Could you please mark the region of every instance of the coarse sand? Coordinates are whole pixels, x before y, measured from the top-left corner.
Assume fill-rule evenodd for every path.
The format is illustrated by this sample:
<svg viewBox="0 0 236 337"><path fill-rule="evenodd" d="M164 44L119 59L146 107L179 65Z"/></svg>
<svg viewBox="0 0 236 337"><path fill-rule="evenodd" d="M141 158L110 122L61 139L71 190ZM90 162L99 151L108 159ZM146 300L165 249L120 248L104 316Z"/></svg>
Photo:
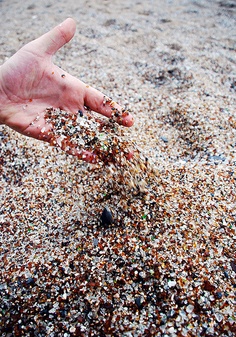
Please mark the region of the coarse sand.
<svg viewBox="0 0 236 337"><path fill-rule="evenodd" d="M124 146L134 148L134 156L130 161L117 153L117 160L87 164L55 147L18 134L5 126L0 126L0 331L2 337L25 336L34 337L107 336L121 337L178 336L192 337L201 336L236 336L236 233L236 116L236 0L150 0L146 1L126 0L9 1L1 0L0 5L1 28L0 45L1 64L23 45L44 33L68 17L73 17L77 23L77 30L73 40L61 49L55 57L54 62L68 72L100 90L132 112L135 118L135 125L129 129L117 126L98 136L105 152L108 139L116 152Z"/></svg>

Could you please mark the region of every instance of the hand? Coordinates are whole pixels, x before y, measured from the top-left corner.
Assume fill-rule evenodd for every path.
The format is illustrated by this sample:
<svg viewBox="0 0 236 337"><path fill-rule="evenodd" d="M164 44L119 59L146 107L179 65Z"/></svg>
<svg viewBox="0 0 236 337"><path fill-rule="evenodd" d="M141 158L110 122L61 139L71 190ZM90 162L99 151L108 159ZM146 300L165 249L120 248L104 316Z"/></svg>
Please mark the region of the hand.
<svg viewBox="0 0 236 337"><path fill-rule="evenodd" d="M30 137L50 142L51 137L49 131L52 126L48 123L46 123L45 112L48 108L59 109L67 112L72 115L86 112L86 108L93 110L105 116L110 117L114 114L114 109L118 115L117 122L125 126L132 126L133 122L133 118L131 114L122 113L122 108L117 104L108 99L102 93L79 80L61 69L52 63L52 56L65 44L71 40L75 33L76 25L73 19L69 18L59 25L39 38L29 43L22 48L0 67L0 123L4 124L21 133ZM90 161L89 156L83 156L84 160Z"/></svg>

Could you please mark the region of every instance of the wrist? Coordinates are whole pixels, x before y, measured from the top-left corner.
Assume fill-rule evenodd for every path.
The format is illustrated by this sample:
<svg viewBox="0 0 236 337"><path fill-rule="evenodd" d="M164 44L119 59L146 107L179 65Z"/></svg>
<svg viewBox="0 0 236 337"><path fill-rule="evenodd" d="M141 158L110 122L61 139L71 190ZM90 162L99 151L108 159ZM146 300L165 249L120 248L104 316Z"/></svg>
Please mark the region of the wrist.
<svg viewBox="0 0 236 337"><path fill-rule="evenodd" d="M1 72L2 66L0 66L0 125L3 124L4 124L4 119L3 117L4 113L5 97L4 92L2 86L2 79Z"/></svg>
<svg viewBox="0 0 236 337"><path fill-rule="evenodd" d="M0 66L0 125L2 124L6 124L7 114L8 116L8 110L10 110L10 101L7 96L4 90L2 74L2 66Z"/></svg>

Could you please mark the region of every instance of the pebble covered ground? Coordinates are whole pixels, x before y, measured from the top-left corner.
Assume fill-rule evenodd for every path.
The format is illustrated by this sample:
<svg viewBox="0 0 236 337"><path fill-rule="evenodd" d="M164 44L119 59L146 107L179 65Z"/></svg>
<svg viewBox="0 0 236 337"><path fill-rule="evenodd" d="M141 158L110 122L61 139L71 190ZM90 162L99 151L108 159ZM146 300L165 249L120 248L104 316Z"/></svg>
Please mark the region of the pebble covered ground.
<svg viewBox="0 0 236 337"><path fill-rule="evenodd" d="M2 0L0 4L0 12L2 29L0 59L2 63L22 46L70 16L77 20L77 31L74 39L57 54L54 61L65 70L100 90L132 112L135 118L135 125L129 130L115 125L112 136L105 134L105 139L116 140L116 149L132 145L135 150L132 160L121 159L104 163L87 164L55 147L20 135L4 126L0 126L0 324L1 337L22 336L32 337L109 336L171 336L235 336L236 330L235 300L236 296L236 169L236 92L236 39L235 32L236 4L234 0L218 1L199 0L99 1L10 1Z"/></svg>

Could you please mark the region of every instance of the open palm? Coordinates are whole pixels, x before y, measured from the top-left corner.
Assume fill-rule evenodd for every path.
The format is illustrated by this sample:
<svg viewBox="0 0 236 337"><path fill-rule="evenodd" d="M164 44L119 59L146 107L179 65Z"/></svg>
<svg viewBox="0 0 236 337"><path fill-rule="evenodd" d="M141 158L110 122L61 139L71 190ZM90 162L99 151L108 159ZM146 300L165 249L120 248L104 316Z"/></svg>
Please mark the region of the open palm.
<svg viewBox="0 0 236 337"><path fill-rule="evenodd" d="M105 116L110 117L114 106L108 103L104 104L104 94L89 86L64 71L52 63L52 57L57 51L73 37L76 27L74 20L69 18L53 29L39 38L29 43L22 48L0 67L0 97L1 101L0 122L25 135L38 139L48 141L50 137L47 132L50 127L45 121L45 111L48 107L59 108L75 115L79 110L83 112L86 106L92 110L100 113ZM125 126L131 126L133 123L132 115L128 115L118 121ZM121 107L115 103L115 108L121 111ZM41 129L45 130L42 136Z"/></svg>

